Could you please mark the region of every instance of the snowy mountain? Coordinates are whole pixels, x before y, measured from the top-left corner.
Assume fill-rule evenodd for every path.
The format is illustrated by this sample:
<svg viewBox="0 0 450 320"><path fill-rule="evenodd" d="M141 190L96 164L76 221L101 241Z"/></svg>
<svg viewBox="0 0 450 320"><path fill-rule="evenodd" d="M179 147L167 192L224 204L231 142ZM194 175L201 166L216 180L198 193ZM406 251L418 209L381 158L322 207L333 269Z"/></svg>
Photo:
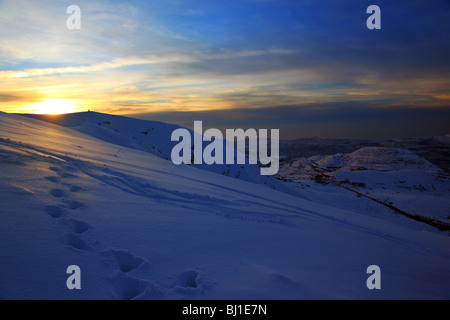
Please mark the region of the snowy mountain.
<svg viewBox="0 0 450 320"><path fill-rule="evenodd" d="M283 155L289 158L309 157L319 155L329 155L339 153L349 153L364 147L373 146L383 146L378 142L369 140L351 139L337 139L313 137L311 138L302 138L291 140L280 140L280 155Z"/></svg>
<svg viewBox="0 0 450 320"><path fill-rule="evenodd" d="M450 174L450 163L448 160L450 156L450 133L442 136L424 137L397 139L387 141L383 143L383 146L391 148L400 148L407 149L414 152L414 153L432 163L440 168Z"/></svg>
<svg viewBox="0 0 450 320"><path fill-rule="evenodd" d="M439 221L445 224L450 223L450 177L445 171L409 150L403 149L380 147L364 147L348 154L340 153L332 155L303 158L285 162L281 167L278 177L284 180L298 182L312 180L325 184L331 184L351 190L358 194L396 208L412 216L418 215Z"/></svg>
<svg viewBox="0 0 450 320"><path fill-rule="evenodd" d="M49 122L73 129L104 141L112 143L120 146L116 151L117 155L123 151L121 147L131 148L148 152L167 160L171 159L171 152L173 148L178 142L171 142L171 135L174 130L181 127L176 125L153 121L148 121L125 117L93 112L84 112L54 116L27 114L25 116ZM269 176L261 176L259 167L255 165L244 164L240 165L217 164L213 165L199 164L193 164L191 165L201 169L255 183L261 183L276 188L283 189L283 186L279 184L277 180ZM192 138L191 149L193 155L194 149L194 144ZM187 128L193 137L194 132Z"/></svg>
<svg viewBox="0 0 450 320"><path fill-rule="evenodd" d="M300 158L306 158L318 155L332 155L340 153L350 153L365 147L379 147L403 149L412 151L418 155L449 173L450 173L450 163L448 159L450 155L450 134L441 136L427 137L403 138L382 141L378 141L354 139L332 139L313 137L315 138L303 138L291 140L284 140L280 141L280 154L289 160Z"/></svg>
<svg viewBox="0 0 450 320"><path fill-rule="evenodd" d="M237 178L186 165L177 166L165 159L170 146L168 135L173 127L160 123L139 125L126 118L94 114L76 124L68 115L66 127L23 116L0 113L0 298L7 299L360 299L450 299L450 241L448 233L401 215L395 215L369 201L351 202L355 195L336 186L311 183L309 187L277 181L287 192L276 190L266 184L241 176ZM75 264L81 268L81 290L68 290L66 268ZM368 290L366 268L377 264L381 270L381 290ZM362 163L365 156L361 154L358 160L342 159L341 168L351 168ZM336 170L336 180L343 179Z"/></svg>

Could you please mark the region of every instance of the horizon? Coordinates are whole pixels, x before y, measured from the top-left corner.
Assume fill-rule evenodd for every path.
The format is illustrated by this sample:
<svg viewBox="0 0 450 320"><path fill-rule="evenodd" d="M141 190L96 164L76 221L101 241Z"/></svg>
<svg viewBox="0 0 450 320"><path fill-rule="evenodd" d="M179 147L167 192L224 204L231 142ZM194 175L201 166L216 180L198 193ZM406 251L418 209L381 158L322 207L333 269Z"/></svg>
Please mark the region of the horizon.
<svg viewBox="0 0 450 320"><path fill-rule="evenodd" d="M221 318L248 315L286 318L298 312L298 300L341 300L450 299L450 0L398 0L128 0L66 1L0 0L0 217L0 300L154 300L153 314L174 318L204 316ZM291 300L288 306L279 308L276 301Z"/></svg>
<svg viewBox="0 0 450 320"><path fill-rule="evenodd" d="M16 115L35 116L35 118L44 117L56 117L88 113L95 113L100 114L111 115L121 117L125 117L134 119L139 120L153 122L151 121L159 122L176 125L180 126L180 127L189 129L194 131L194 124L192 121L192 125L186 125L184 126L178 123L174 123L162 121L155 119L147 119L147 114L142 117L136 117L136 115L117 115L88 110L89 111L82 111L69 113L59 114L49 114L27 113L10 113ZM319 136L306 136L297 138L293 138L289 139L280 138L280 141L293 141L303 139L312 139L335 140L360 140L362 141L367 140L377 142L379 142L400 139L405 139L409 138L413 139L418 138L432 138L434 137L450 135L450 132L443 132L442 134L432 135L424 135L408 136L385 138L386 139L355 138L343 137L339 138L335 137ZM230 128L222 127L218 127L219 131L225 132L225 130ZM245 130L251 128L245 127L239 127ZM204 128L205 130L212 127L209 126Z"/></svg>
<svg viewBox="0 0 450 320"><path fill-rule="evenodd" d="M348 1L342 3L331 0L318 2L274 1L181 2L173 1L100 1L93 3L83 0L74 3L80 8L80 29L68 29L68 4L49 0L39 2L6 0L0 3L0 78L2 82L0 93L0 111L15 113L37 113L60 114L88 110L149 120L155 120L191 127L194 120L201 120L210 128L257 128L278 129L283 140L311 137L382 140L407 137L443 135L449 133L450 113L450 49L449 23L450 2L437 0L431 4L422 0L398 2L376 1L381 10L381 30L368 30L366 8L374 1Z"/></svg>

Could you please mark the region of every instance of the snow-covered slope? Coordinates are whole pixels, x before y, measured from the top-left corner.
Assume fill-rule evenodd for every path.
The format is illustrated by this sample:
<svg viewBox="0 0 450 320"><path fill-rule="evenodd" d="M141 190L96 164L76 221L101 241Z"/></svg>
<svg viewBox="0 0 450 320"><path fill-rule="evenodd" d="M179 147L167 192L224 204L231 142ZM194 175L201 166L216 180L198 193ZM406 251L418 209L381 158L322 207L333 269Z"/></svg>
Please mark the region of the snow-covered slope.
<svg viewBox="0 0 450 320"><path fill-rule="evenodd" d="M446 172L409 150L396 148L374 147L365 147L351 153L322 156L316 156L304 159L300 159L285 163L280 170L279 177L286 180L300 182L304 180L313 180L324 183L330 183L342 186L368 196L386 204L391 205L412 215L419 215L439 220L445 223L450 223L450 179Z"/></svg>
<svg viewBox="0 0 450 320"><path fill-rule="evenodd" d="M84 112L54 116L27 114L25 116L46 121L74 129L104 141L113 143L119 146L145 151L170 161L172 149L179 142L171 142L171 136L173 131L180 127L176 125L153 121L142 120L131 118L94 112ZM273 187L281 188L277 181L271 177L267 176L261 176L259 167L255 165L244 164L242 165L218 165L194 164L192 165L201 169L255 183L261 183ZM194 143L192 138L191 150L193 155L194 147ZM115 152L119 154L123 151L119 147ZM192 137L194 133L192 130L188 129ZM203 147L207 146L206 142Z"/></svg>
<svg viewBox="0 0 450 320"><path fill-rule="evenodd" d="M102 141L75 130L20 116L0 113L0 298L7 299L286 299L341 298L365 299L450 298L450 243L448 234L404 217L340 209L333 203L339 201L339 195L330 193L327 206L274 190L266 186L224 176L189 166L178 166L150 153ZM68 265L79 265L83 281L81 290L67 290L66 285ZM368 290L366 268L373 263L381 267L382 290Z"/></svg>

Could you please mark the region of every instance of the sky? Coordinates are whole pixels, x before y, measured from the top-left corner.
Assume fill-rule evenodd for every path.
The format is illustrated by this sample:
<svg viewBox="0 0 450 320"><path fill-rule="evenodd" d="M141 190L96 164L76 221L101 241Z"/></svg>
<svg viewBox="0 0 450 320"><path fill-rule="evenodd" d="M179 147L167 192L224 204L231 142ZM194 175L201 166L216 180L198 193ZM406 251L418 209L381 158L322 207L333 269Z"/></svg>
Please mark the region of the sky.
<svg viewBox="0 0 450 320"><path fill-rule="evenodd" d="M0 0L0 111L19 113L62 113L88 110L162 121L192 127L194 120L202 120L204 127L229 128L278 128L282 139L310 137L382 139L400 137L446 134L450 131L450 2L446 0L406 0L392 1L370 0L238 0L214 0L192 1L170 0L122 1ZM370 5L378 5L381 10L381 30L368 30L366 22L370 15L365 12ZM69 5L78 5L81 11L81 30L70 30L66 24Z"/></svg>

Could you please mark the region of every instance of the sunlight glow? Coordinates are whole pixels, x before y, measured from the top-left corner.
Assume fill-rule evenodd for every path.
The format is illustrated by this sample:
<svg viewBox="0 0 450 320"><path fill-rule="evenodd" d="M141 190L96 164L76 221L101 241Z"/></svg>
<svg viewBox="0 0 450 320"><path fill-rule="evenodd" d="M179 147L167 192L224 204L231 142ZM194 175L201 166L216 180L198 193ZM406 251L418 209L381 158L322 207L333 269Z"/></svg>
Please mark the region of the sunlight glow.
<svg viewBox="0 0 450 320"><path fill-rule="evenodd" d="M71 113L81 111L82 107L76 105L78 101L67 99L53 99L47 98L49 99L44 99L40 102L34 103L28 106L31 112L37 114L46 114L53 115Z"/></svg>

